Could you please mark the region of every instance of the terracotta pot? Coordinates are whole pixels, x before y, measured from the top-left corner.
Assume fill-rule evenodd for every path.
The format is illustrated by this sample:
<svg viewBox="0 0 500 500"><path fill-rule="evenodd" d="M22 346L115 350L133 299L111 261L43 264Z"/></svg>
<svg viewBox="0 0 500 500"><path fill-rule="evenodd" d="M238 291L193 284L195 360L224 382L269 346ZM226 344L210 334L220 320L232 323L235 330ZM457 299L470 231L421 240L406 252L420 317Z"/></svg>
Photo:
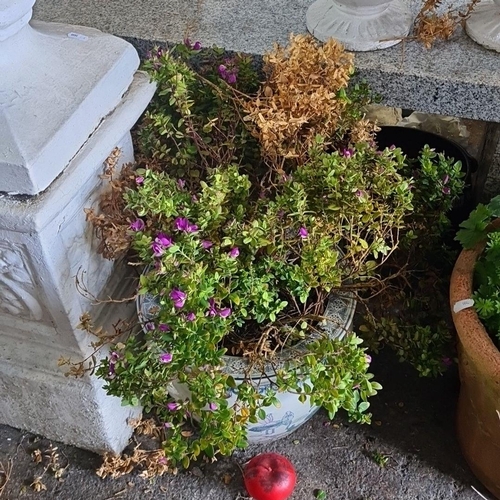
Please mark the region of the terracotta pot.
<svg viewBox="0 0 500 500"><path fill-rule="evenodd" d="M475 476L500 500L500 352L490 338L475 310L471 306L455 313L454 308L457 302L471 298L473 290L473 273L475 263L485 244L479 244L475 249L462 251L456 263L451 277L450 294L450 302L453 319L458 335L459 370L461 385L457 414L457 424L458 438L464 455ZM500 220L496 220L493 226L500 227Z"/></svg>

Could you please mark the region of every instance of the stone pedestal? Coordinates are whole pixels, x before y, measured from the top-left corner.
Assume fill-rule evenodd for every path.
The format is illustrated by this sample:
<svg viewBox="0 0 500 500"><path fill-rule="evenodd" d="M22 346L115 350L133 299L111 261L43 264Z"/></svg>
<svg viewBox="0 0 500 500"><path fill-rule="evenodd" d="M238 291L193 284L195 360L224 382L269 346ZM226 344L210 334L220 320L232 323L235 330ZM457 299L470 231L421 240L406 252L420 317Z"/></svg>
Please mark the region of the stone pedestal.
<svg viewBox="0 0 500 500"><path fill-rule="evenodd" d="M126 419L138 416L140 409L121 406L120 399L106 396L102 381L88 375L78 379L66 377L56 363L61 356L79 361L89 355L91 338L76 328L82 313L90 311L98 324L116 322L118 318L133 314L133 306L96 308L90 299L78 292L75 276L83 277L89 292L98 298L125 292L131 281L121 269L97 255L95 236L85 220L84 208L95 206L104 187L99 175L103 173L103 163L116 146L121 150L120 163L134 161L130 130L149 102L155 89L145 74L137 71L139 61L136 51L125 41L89 28L39 22L28 24L34 0L0 0L0 213L0 422L90 450L120 452L132 433Z"/></svg>
<svg viewBox="0 0 500 500"><path fill-rule="evenodd" d="M482 0L475 8L468 20L466 22L466 32L473 40L487 48L500 52L500 0Z"/></svg>
<svg viewBox="0 0 500 500"><path fill-rule="evenodd" d="M306 15L307 28L315 37L322 41L332 38L339 40L347 50L358 51L367 51L386 48L398 43L407 36L413 23L413 18L407 6L403 0L316 0L309 8Z"/></svg>

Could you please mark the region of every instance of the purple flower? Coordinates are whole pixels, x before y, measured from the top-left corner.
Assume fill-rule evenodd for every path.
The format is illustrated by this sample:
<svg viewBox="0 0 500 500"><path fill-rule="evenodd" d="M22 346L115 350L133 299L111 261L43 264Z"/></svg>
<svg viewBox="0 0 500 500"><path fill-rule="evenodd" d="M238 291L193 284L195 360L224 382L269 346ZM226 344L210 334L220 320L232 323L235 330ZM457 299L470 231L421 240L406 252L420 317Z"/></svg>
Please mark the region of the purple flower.
<svg viewBox="0 0 500 500"><path fill-rule="evenodd" d="M305 227L301 227L298 232L298 236L302 239L306 239L307 238L309 234L306 228Z"/></svg>
<svg viewBox="0 0 500 500"><path fill-rule="evenodd" d="M218 68L219 76L220 74L221 78L226 79L227 75L227 69L225 65L221 64Z"/></svg>
<svg viewBox="0 0 500 500"><path fill-rule="evenodd" d="M169 429L173 427L173 426L170 422L166 422L163 424L164 428Z"/></svg>
<svg viewBox="0 0 500 500"><path fill-rule="evenodd" d="M448 187L446 186L442 188L442 193L446 195L450 195L451 191L452 190Z"/></svg>
<svg viewBox="0 0 500 500"><path fill-rule="evenodd" d="M180 189L184 189L185 185L185 180L180 178L180 179L177 180L177 184L179 188Z"/></svg>
<svg viewBox="0 0 500 500"><path fill-rule="evenodd" d="M198 201L198 199L196 195L193 195L192 194L191 199L193 203L197 203Z"/></svg>
<svg viewBox="0 0 500 500"><path fill-rule="evenodd" d="M121 360L122 355L114 351L110 353L110 362L112 363L116 363L120 358Z"/></svg>
<svg viewBox="0 0 500 500"><path fill-rule="evenodd" d="M451 366L453 363L452 359L448 357L444 357L443 356L442 361L445 366Z"/></svg>
<svg viewBox="0 0 500 500"><path fill-rule="evenodd" d="M166 364L171 362L173 358L173 356L171 353L165 352L160 355L159 358L160 363Z"/></svg>
<svg viewBox="0 0 500 500"><path fill-rule="evenodd" d="M194 44L192 43L191 42L189 38L186 38L184 41L185 46L190 49L196 51L201 50L202 46L200 42L198 41L197 40Z"/></svg>
<svg viewBox="0 0 500 500"><path fill-rule="evenodd" d="M186 320L189 321L195 321L196 317L196 314L193 312L189 312L186 316Z"/></svg>
<svg viewBox="0 0 500 500"><path fill-rule="evenodd" d="M228 254L230 258L237 258L239 256L240 252L238 247L233 247Z"/></svg>
<svg viewBox="0 0 500 500"><path fill-rule="evenodd" d="M232 84L236 83L237 79L238 68L231 59L226 59L226 64L219 65L218 70L220 77L228 83Z"/></svg>
<svg viewBox="0 0 500 500"><path fill-rule="evenodd" d="M144 326L144 327L147 331L151 331L155 329L155 324L152 322L147 322Z"/></svg>
<svg viewBox="0 0 500 500"><path fill-rule="evenodd" d="M136 231L141 231L144 229L145 225L144 221L142 219L138 218L133 222L129 226L131 230Z"/></svg>
<svg viewBox="0 0 500 500"><path fill-rule="evenodd" d="M220 309L218 313L221 318L226 318L230 316L232 312L231 308L228 307Z"/></svg>
<svg viewBox="0 0 500 500"><path fill-rule="evenodd" d="M174 402L171 402L167 403L167 408L171 411L175 411L179 409L180 407L180 405L178 403Z"/></svg>
<svg viewBox="0 0 500 500"><path fill-rule="evenodd" d="M172 238L163 233L158 233L158 234L154 241L160 245L165 248L169 248L173 245L173 241Z"/></svg>
<svg viewBox="0 0 500 500"><path fill-rule="evenodd" d="M176 229L187 233L192 233L197 231L198 230L198 226L194 224L191 224L187 218L185 218L179 217L175 219L174 224Z"/></svg>
<svg viewBox="0 0 500 500"><path fill-rule="evenodd" d="M445 176L442 181L443 185L446 185L449 181L449 175L445 175Z"/></svg>
<svg viewBox="0 0 500 500"><path fill-rule="evenodd" d="M202 240L201 243L202 248L206 249L210 249L213 245L213 243L211 241L207 240Z"/></svg>
<svg viewBox="0 0 500 500"><path fill-rule="evenodd" d="M108 370L108 378L113 378L116 376L115 371L115 362L110 361L109 363Z"/></svg>
<svg viewBox="0 0 500 500"><path fill-rule="evenodd" d="M155 241L151 243L151 248L153 252L153 256L155 257L159 257L164 254L165 250L165 247L159 243Z"/></svg>
<svg viewBox="0 0 500 500"><path fill-rule="evenodd" d="M218 406L216 403L210 402L208 406L209 406L209 410L212 411L213 411L217 410Z"/></svg>
<svg viewBox="0 0 500 500"><path fill-rule="evenodd" d="M173 289L170 293L169 297L173 300L174 304L175 307L180 309L184 306L187 296L187 294L178 289Z"/></svg>
<svg viewBox="0 0 500 500"><path fill-rule="evenodd" d="M158 325L158 330L165 332L170 331L170 327L169 325L165 323L162 323Z"/></svg>
<svg viewBox="0 0 500 500"><path fill-rule="evenodd" d="M217 307L216 307L214 298L211 298L208 300L209 304L209 308L207 312L207 315L213 317L217 315L218 313Z"/></svg>
<svg viewBox="0 0 500 500"><path fill-rule="evenodd" d="M344 148L341 153L344 157L349 158L353 156L354 152L354 150L349 148Z"/></svg>
<svg viewBox="0 0 500 500"><path fill-rule="evenodd" d="M140 176L136 177L135 181L137 185L142 185L144 182L144 178L143 176Z"/></svg>
<svg viewBox="0 0 500 500"><path fill-rule="evenodd" d="M366 354L365 357L366 362L369 364L372 362L372 357L370 355Z"/></svg>
<svg viewBox="0 0 500 500"><path fill-rule="evenodd" d="M167 460L166 457L162 457L158 458L158 463L162 465L166 465L167 464Z"/></svg>
<svg viewBox="0 0 500 500"><path fill-rule="evenodd" d="M364 191L363 191L359 189L355 192L355 195L358 197L362 197L364 195Z"/></svg>

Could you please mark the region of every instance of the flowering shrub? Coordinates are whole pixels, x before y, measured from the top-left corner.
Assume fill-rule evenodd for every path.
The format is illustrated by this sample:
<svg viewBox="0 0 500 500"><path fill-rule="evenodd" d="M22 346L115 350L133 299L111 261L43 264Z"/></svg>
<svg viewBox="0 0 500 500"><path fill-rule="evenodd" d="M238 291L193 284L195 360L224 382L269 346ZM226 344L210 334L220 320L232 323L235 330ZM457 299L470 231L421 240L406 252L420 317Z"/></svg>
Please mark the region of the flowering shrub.
<svg viewBox="0 0 500 500"><path fill-rule="evenodd" d="M370 100L365 86L348 86L353 61L334 40L320 47L309 37L292 37L289 49L276 48L266 59L264 83L259 87L250 59L238 55L229 57L217 49L201 53L199 44L188 42L171 53L157 49L146 64L159 89L140 128L139 139L144 156L140 167L112 185L114 195L106 198L104 214L87 213L102 236L107 257L115 257L129 247L133 252L133 264L143 267L138 293L155 296L158 304L154 318L141 326L143 331L116 344L96 373L106 380L106 390L129 404L141 404L163 424L163 449L171 464L187 465L201 455L227 454L246 444L246 424L266 417L266 408L277 403L276 393L293 390L304 401L325 407L331 419L342 407L353 421L369 422L368 398L381 389L368 372L370 359L356 334L349 332L344 340L332 340L320 327L329 293L343 289L371 288L380 283L383 266L397 250L400 234L410 242L417 229L418 217L410 223L415 201L429 200L455 185L456 177L443 178L443 170L452 171L451 164L427 149L421 157L422 175L415 177L400 149L376 150L373 141L373 127L363 120L362 107ZM239 386L224 369L225 354L243 356L248 362L247 378ZM274 365L276 382L263 394L251 379L249 372L262 369L265 362ZM174 383L188 388L190 397L174 399L167 390ZM285 350L291 354L284 363L277 363L277 355ZM227 396L236 391L236 402L229 406Z"/></svg>

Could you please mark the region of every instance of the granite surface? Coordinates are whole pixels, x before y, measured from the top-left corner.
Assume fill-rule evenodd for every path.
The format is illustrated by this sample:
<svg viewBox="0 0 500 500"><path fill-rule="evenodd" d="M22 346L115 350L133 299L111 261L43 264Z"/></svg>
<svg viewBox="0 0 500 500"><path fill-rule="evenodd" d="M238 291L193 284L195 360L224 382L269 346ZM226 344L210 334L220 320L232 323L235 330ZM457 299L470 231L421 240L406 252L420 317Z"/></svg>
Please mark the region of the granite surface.
<svg viewBox="0 0 500 500"><path fill-rule="evenodd" d="M238 0L135 0L131 2L123 0L38 0L33 11L36 19L92 26L128 39L142 51L153 42L165 43L182 41L186 35L207 45L216 44L230 50L259 55L270 49L275 42L285 43L290 33L306 32L305 18L306 10L313 0L253 0L249 3ZM375 91L381 94L384 104L427 112L490 121L500 122L500 54L486 49L473 42L460 27L450 41L437 43L433 49L427 50L419 43L409 40L388 49L356 54L356 62L360 77L366 79ZM408 0L414 12L418 10L419 0ZM464 0L454 0L455 5L463 4Z"/></svg>

